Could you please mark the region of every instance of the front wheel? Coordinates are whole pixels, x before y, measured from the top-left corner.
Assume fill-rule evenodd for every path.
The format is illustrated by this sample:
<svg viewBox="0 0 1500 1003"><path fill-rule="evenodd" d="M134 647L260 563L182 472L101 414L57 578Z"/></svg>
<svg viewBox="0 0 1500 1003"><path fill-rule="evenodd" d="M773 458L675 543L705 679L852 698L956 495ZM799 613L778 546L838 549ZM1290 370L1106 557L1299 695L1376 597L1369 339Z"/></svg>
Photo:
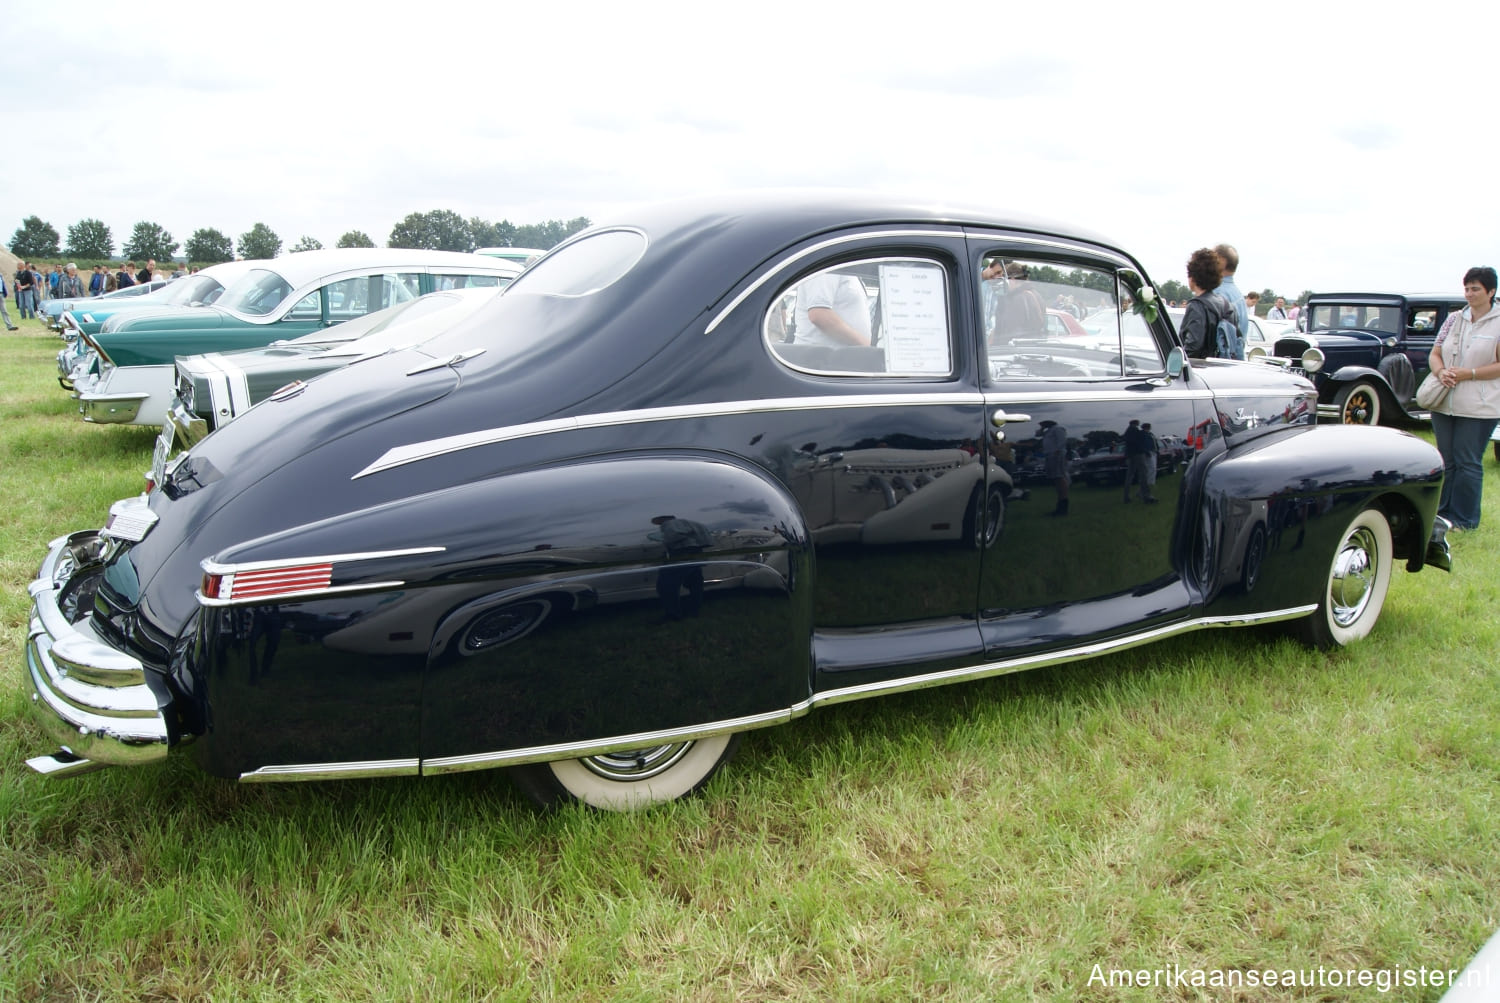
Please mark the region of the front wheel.
<svg viewBox="0 0 1500 1003"><path fill-rule="evenodd" d="M1366 509L1358 514L1345 530L1334 552L1317 610L1297 623L1303 640L1320 649L1339 648L1367 636L1379 617L1391 581L1393 544L1389 525L1384 515L1376 509Z"/></svg>
<svg viewBox="0 0 1500 1003"><path fill-rule="evenodd" d="M1335 398L1341 424L1379 425L1381 417L1381 400L1378 387L1367 381L1357 381L1339 390Z"/></svg>
<svg viewBox="0 0 1500 1003"><path fill-rule="evenodd" d="M704 786L714 773L736 753L741 737L739 733L573 759L512 767L513 779L522 791L544 807L576 800L598 809L613 811L631 811L694 794Z"/></svg>

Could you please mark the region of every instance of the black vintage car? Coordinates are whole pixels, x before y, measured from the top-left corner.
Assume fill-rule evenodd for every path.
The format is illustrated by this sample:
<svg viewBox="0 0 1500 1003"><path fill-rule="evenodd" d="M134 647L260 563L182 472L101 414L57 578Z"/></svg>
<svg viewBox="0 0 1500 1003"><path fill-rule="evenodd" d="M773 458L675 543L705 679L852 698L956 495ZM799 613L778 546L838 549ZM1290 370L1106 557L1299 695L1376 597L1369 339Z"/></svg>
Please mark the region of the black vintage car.
<svg viewBox="0 0 1500 1003"><path fill-rule="evenodd" d="M621 809L697 790L751 729L789 721L819 706L1079 659L1202 628L1284 621L1319 646L1352 643L1375 626L1396 563L1448 565L1446 544L1431 538L1443 464L1431 445L1395 429L1316 427L1312 384L1275 367L1213 360L1189 367L1138 263L1113 243L1069 227L1002 215L818 192L665 204L583 232L535 263L488 306L422 346L371 357L273 396L176 458L159 449L148 494L115 504L105 527L54 540L36 579L26 666L38 719L60 748L30 765L56 776L187 752L210 774L252 782L510 768L531 796ZM1135 419L1189 443L1178 469L1158 477L1159 506L1123 506L1115 492L1069 491L1066 456ZM1066 294L1106 321L1089 340L1050 334L1033 305Z"/></svg>
<svg viewBox="0 0 1500 1003"><path fill-rule="evenodd" d="M1428 368L1428 357L1438 332L1449 313L1464 309L1465 301L1461 294L1328 293L1311 296L1304 310L1305 323L1277 340L1269 355L1275 360L1313 379L1319 391L1318 415L1347 424L1399 424L1422 415L1414 400L1415 390Z"/></svg>

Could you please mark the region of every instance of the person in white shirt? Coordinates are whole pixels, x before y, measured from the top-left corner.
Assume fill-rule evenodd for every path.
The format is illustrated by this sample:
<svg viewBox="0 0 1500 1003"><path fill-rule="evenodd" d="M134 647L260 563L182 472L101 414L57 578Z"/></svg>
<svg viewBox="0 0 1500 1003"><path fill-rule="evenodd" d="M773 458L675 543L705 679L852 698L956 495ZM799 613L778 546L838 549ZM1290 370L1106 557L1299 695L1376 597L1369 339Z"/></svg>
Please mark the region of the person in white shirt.
<svg viewBox="0 0 1500 1003"><path fill-rule="evenodd" d="M1288 315L1284 297L1277 296L1275 300L1272 308L1267 312L1267 320L1288 320Z"/></svg>
<svg viewBox="0 0 1500 1003"><path fill-rule="evenodd" d="M868 346L871 342L871 323L868 299L863 284L857 276L835 272L822 272L800 283L797 289L795 339L796 343L836 347L849 345Z"/></svg>

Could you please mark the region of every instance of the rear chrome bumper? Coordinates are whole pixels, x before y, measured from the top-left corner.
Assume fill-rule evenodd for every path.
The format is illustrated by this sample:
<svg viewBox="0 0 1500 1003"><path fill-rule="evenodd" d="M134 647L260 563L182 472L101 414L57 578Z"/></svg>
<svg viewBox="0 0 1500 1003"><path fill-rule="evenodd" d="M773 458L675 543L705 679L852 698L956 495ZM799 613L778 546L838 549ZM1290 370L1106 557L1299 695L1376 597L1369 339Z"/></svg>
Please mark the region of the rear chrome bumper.
<svg viewBox="0 0 1500 1003"><path fill-rule="evenodd" d="M109 395L82 391L79 395L79 409L85 421L95 423L120 423L127 424L135 422L144 401L151 395L147 392L138 392Z"/></svg>
<svg viewBox="0 0 1500 1003"><path fill-rule="evenodd" d="M86 620L70 624L59 606L59 597L73 575L97 562L104 539L98 531L85 531L52 541L37 578L28 586L33 605L29 621L26 658L34 718L67 755L38 758L30 763L37 771L59 776L84 771L87 765L135 765L164 759L168 751L168 729L158 698L146 681L146 667L137 658L106 645L93 631Z"/></svg>

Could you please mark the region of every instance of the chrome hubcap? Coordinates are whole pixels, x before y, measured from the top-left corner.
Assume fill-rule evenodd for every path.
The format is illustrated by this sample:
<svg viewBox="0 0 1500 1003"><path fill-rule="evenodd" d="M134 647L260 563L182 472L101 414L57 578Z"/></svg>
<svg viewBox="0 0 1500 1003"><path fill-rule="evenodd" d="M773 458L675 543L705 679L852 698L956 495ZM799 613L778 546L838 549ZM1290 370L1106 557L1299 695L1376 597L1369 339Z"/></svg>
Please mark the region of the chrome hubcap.
<svg viewBox="0 0 1500 1003"><path fill-rule="evenodd" d="M589 770L604 779L616 782L632 782L656 776L675 765L693 747L693 742L669 744L634 750L616 752L582 758L580 762Z"/></svg>
<svg viewBox="0 0 1500 1003"><path fill-rule="evenodd" d="M1356 622L1364 613L1374 589L1378 562L1377 540L1369 530L1361 528L1345 540L1335 560L1329 590L1331 615L1335 623L1346 628Z"/></svg>

